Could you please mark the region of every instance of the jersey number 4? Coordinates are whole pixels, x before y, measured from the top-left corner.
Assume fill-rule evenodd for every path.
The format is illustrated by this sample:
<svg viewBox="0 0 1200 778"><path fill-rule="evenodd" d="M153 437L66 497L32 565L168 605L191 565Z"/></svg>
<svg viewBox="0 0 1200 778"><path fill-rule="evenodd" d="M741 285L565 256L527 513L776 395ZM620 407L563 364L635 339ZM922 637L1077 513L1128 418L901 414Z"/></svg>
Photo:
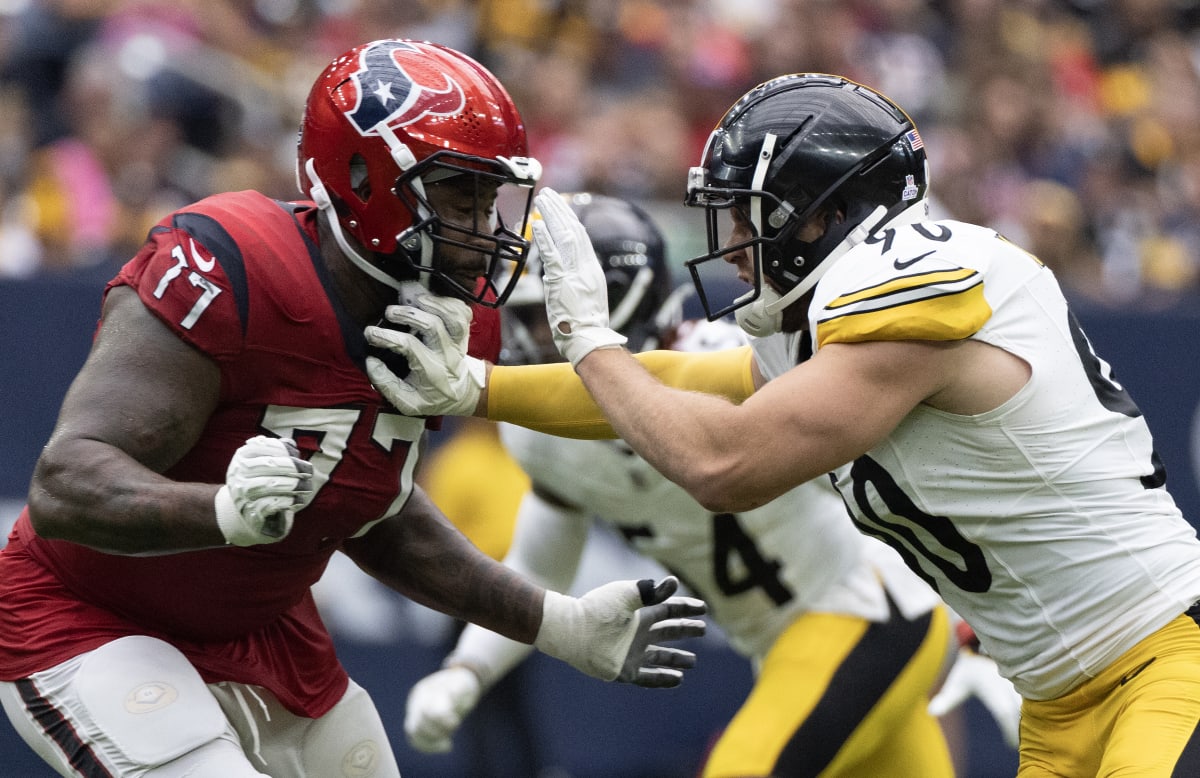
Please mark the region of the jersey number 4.
<svg viewBox="0 0 1200 778"><path fill-rule="evenodd" d="M712 578L723 595L731 597L759 587L778 606L793 600L794 594L779 575L782 566L780 562L764 555L753 536L746 531L735 513L712 514ZM655 533L647 526L621 526L620 530L627 541L633 544L636 537L651 537ZM683 574L673 569L673 574L699 596L704 597L703 589L698 587Z"/></svg>

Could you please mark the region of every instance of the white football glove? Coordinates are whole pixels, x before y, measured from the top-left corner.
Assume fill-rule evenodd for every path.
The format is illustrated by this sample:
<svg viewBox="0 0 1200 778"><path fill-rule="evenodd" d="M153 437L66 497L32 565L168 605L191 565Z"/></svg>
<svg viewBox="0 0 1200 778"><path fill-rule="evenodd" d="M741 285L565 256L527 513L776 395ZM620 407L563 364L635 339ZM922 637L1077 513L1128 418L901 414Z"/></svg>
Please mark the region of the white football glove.
<svg viewBox="0 0 1200 778"><path fill-rule="evenodd" d="M312 500L312 464L300 458L300 453L292 440L263 436L252 437L236 451L228 466L225 485L217 491L214 502L218 525L227 543L238 546L274 543L287 536L292 527L295 512L306 506Z"/></svg>
<svg viewBox="0 0 1200 778"><path fill-rule="evenodd" d="M482 692L482 684L475 672L465 666L451 666L428 675L415 684L408 695L404 727L408 741L415 749L427 753L444 753L451 751L453 736L465 718L476 707Z"/></svg>
<svg viewBox="0 0 1200 778"><path fill-rule="evenodd" d="M651 579L619 581L603 585L577 598L546 590L541 627L533 645L544 653L560 659L587 674L608 681L616 680L648 687L675 687L682 681L683 670L695 666L695 656L692 652L655 645L659 642L701 636L705 631L705 621L688 617L703 615L707 611L704 602L691 597L671 597L678 587L677 578L667 577L656 584Z"/></svg>
<svg viewBox="0 0 1200 778"><path fill-rule="evenodd" d="M387 322L404 327L409 331L369 325L364 332L368 344L402 355L408 362L411 370L406 377L397 376L379 357L367 356L367 375L378 392L402 413L410 416L473 415L485 383L485 363L467 355L470 325L472 317L471 307L463 301L422 291L414 296L410 304L392 305L385 310Z"/></svg>
<svg viewBox="0 0 1200 778"><path fill-rule="evenodd" d="M552 189L544 188L535 198L535 204L542 218L532 223L532 235L541 259L548 320L558 351L575 366L594 349L621 346L628 340L609 326L607 282L586 230L565 200Z"/></svg>
<svg viewBox="0 0 1200 778"><path fill-rule="evenodd" d="M929 703L928 710L933 716L942 716L960 705L970 696L976 696L995 719L1006 742L1013 748L1018 747L1020 714L1022 699L1009 681L1000 675L994 660L967 648L959 648L955 661L941 689Z"/></svg>

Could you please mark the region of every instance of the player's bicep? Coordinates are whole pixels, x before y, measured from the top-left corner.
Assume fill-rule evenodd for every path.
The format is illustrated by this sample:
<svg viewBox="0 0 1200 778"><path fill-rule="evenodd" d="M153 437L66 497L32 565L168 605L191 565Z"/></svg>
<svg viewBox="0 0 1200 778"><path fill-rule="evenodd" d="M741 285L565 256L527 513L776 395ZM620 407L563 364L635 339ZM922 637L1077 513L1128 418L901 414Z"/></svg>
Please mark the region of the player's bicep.
<svg viewBox="0 0 1200 778"><path fill-rule="evenodd" d="M793 453L811 464L814 470L825 473L864 454L883 440L909 412L943 384L947 361L945 344L923 341L897 341L832 344L821 349L810 360L766 384L744 404L749 409L757 407L765 429L774 430L769 439L788 441L797 448Z"/></svg>
<svg viewBox="0 0 1200 778"><path fill-rule="evenodd" d="M106 297L102 323L86 362L67 393L51 444L85 438L114 446L158 473L170 467L196 442L218 400L221 372L215 362L182 340L142 304L135 292L127 287L115 287Z"/></svg>

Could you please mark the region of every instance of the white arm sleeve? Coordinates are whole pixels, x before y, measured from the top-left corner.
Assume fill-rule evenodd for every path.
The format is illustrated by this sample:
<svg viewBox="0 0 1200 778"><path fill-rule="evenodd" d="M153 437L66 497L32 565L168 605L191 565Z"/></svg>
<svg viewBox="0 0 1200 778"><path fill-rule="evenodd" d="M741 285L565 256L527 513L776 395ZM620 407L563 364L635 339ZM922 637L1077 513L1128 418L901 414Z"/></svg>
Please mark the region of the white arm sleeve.
<svg viewBox="0 0 1200 778"><path fill-rule="evenodd" d="M541 586L559 592L565 592L571 585L577 572L588 532L588 515L582 511L554 506L530 491L524 496L518 512L512 543L504 560L505 564ZM484 690L489 688L533 652L533 646L512 640L474 624L468 624L461 635L455 648L445 661L445 665L465 665L477 673Z"/></svg>

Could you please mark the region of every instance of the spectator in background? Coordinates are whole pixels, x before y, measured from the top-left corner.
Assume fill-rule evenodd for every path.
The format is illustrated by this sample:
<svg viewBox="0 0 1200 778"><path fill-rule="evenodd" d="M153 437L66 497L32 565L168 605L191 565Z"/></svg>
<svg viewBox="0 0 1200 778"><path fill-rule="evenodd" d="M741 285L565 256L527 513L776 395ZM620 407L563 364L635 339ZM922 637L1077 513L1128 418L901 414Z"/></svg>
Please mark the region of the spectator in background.
<svg viewBox="0 0 1200 778"><path fill-rule="evenodd" d="M10 236L35 236L23 262L0 262L0 273L27 272L31 264L71 268L102 255L126 256L124 248L89 245L109 222L106 212L144 214L143 228L183 200L224 189L223 176L259 183L276 197L287 197L294 172L286 151L295 133L287 109L326 59L359 40L403 34L446 42L489 63L530 110L531 142L555 187L677 202L679 179L692 160L679 158L677 148L697 149L718 119L711 111L778 71L842 73L901 98L947 158L957 146L960 160L933 158L941 201L952 216L1010 231L1020 221L1025 186L1047 179L1071 188L1078 196L1115 306L1137 302L1156 307L1200 302L1200 240L1188 191L1197 105L1195 47L1200 5L1162 0L1124 0L1106 3L888 0L815 0L541 3L524 0L320 3L166 3L155 0L112 0L106 3L29 3L18 15L0 18L4 82L37 107L26 144L37 151L59 138L74 137L105 174L110 195L100 186L90 224L74 228L70 215L82 193L66 194L53 163L2 169L8 201L3 231ZM169 112L171 142L160 136L138 155L157 148L175 173L162 180L109 160L110 154L80 124L107 120L61 103L60 93L78 53L118 37L140 45L121 49L120 61L181 76L217 92L223 120L214 123ZM76 238L66 255L54 213L39 214L37 201L59 206ZM197 134L218 126L228 143L213 153L194 145ZM1116 159L1112 200L1087 181ZM153 103L144 89L125 90L121 98L134 117ZM962 135L992 138L988 143L956 144ZM140 146L126 135L116 146L126 153ZM124 229L107 240L129 242Z"/></svg>

